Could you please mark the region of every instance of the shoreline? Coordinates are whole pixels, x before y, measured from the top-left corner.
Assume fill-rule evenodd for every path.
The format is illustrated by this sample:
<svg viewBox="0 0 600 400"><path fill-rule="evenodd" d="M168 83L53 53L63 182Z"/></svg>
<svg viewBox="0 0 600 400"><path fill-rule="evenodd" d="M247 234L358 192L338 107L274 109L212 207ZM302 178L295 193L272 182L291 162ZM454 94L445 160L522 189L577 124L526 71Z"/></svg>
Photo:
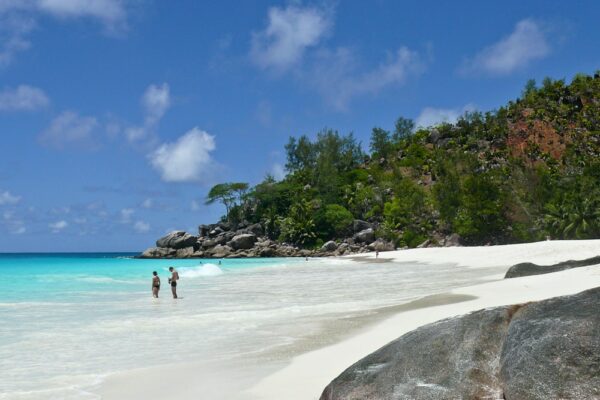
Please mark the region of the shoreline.
<svg viewBox="0 0 600 400"><path fill-rule="evenodd" d="M432 248L381 252L376 262L375 253L355 254L336 258L358 263L394 263L400 265L415 265L433 263L455 264L461 268L490 269L489 279L474 286L467 286L380 309L372 309L373 315L358 316L352 328L342 333L337 331L345 325L337 325L330 338L319 343L313 341L292 351L282 348L291 357L268 369L255 364L229 365L227 376L221 376L211 371L201 363L179 363L116 373L107 377L92 393L101 394L103 399L122 399L151 398L159 393L184 399L206 395L195 376L209 376L222 384L223 392L209 394L214 398L249 399L317 399L326 385L350 365L401 335L418 327L438 320L467 313L482 308L542 299L577 292L600 285L600 268L584 267L557 273L504 280L502 275L511 265L526 261L544 264L549 264L570 259L581 259L600 254L600 240L585 241L558 241L496 246ZM173 379L176 385L169 384Z"/></svg>
<svg viewBox="0 0 600 400"><path fill-rule="evenodd" d="M259 382L247 391L248 398L255 400L285 398L290 400L299 399L318 399L322 391L331 381L352 364L402 335L427 324L486 308L541 300L557 296L574 294L600 285L600 268L596 265L547 274L495 281L451 290L448 294L476 297L474 299L456 303L440 305L398 313L361 333L339 343L295 357L290 364ZM527 261L543 264L555 263L569 259L585 259L600 253L600 240L581 241L557 241L532 243L521 245L511 245L478 247L476 253L494 253L483 259L462 259L461 264L474 268L498 264L498 257L503 255L502 263L507 263L507 269L514 264ZM419 253L419 261L435 262L442 255L446 262L458 261L458 257L467 255L463 248L445 248L435 254L429 249L415 249L413 253ZM418 255L396 252L380 253L380 257L390 258L394 262L406 262ZM502 254L505 250L513 250L512 254ZM365 258L373 258L375 254L366 254ZM476 261L479 265L469 265L469 261Z"/></svg>

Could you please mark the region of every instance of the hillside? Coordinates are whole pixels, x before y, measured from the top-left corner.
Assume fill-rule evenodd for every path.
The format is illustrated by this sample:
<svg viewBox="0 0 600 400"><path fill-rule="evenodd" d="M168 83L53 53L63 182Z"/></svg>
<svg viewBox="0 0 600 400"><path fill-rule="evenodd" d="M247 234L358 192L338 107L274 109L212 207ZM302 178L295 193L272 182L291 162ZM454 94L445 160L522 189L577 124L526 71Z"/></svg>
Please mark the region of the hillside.
<svg viewBox="0 0 600 400"><path fill-rule="evenodd" d="M367 154L351 134L343 135L331 129L320 131L313 140L306 136L290 139L285 148L287 156L287 176L280 182L271 177L251 188L245 183L225 183L214 186L208 196L207 203L221 202L228 212L221 219L232 229L254 225L272 242L287 243L299 248L318 249L329 240L344 241L349 247L357 243L357 228L372 229L366 244L378 238L383 248L445 244L449 237L466 245L511 243L546 239L579 239L600 237L600 75L577 75L569 85L563 80L545 79L540 86L529 80L520 97L495 111L466 113L455 123L415 129L413 122L400 117L393 132L373 127ZM208 235L215 225L200 233Z"/></svg>

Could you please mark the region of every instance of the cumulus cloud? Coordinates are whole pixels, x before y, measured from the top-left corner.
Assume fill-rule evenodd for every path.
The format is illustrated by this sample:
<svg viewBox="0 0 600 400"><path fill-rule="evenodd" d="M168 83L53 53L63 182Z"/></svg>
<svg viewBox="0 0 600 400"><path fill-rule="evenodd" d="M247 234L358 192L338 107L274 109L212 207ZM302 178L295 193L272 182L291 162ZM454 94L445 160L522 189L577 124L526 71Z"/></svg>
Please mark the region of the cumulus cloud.
<svg viewBox="0 0 600 400"><path fill-rule="evenodd" d="M142 103L146 113L146 124L154 124L163 117L170 105L170 89L168 83L164 83L160 86L152 84L147 88L142 98Z"/></svg>
<svg viewBox="0 0 600 400"><path fill-rule="evenodd" d="M95 144L93 134L98 125L96 118L92 117L81 116L72 111L65 111L58 116L51 122L50 127L40 134L39 139L42 144L51 147L62 149L71 145L92 148Z"/></svg>
<svg viewBox="0 0 600 400"><path fill-rule="evenodd" d="M163 181L170 182L190 182L194 181L205 182L209 179L215 168L215 164L210 153L216 149L214 137L206 132L195 127L172 143L165 143L160 146L148 156L151 164L160 174Z"/></svg>
<svg viewBox="0 0 600 400"><path fill-rule="evenodd" d="M10 88L0 92L0 111L30 111L45 107L49 104L49 100L44 91L38 88L26 85L20 85L15 88Z"/></svg>
<svg viewBox="0 0 600 400"><path fill-rule="evenodd" d="M134 230L139 233L146 233L150 231L150 224L146 222L142 221L136 221L133 227L134 227Z"/></svg>
<svg viewBox="0 0 600 400"><path fill-rule="evenodd" d="M415 127L424 127L424 128L441 124L442 123L455 123L462 114L473 111L477 108L473 104L469 104L461 108L455 108L451 109L427 107L423 109L415 121Z"/></svg>
<svg viewBox="0 0 600 400"><path fill-rule="evenodd" d="M494 75L505 75L524 67L536 60L542 59L550 54L551 50L551 46L548 39L547 34L539 23L531 19L524 19L517 23L512 33L496 43L486 47L465 64L462 71L466 73L473 71L482 72Z"/></svg>
<svg viewBox="0 0 600 400"><path fill-rule="evenodd" d="M128 4L136 0L0 0L0 66L6 66L14 60L16 54L31 47L29 36L37 25L37 21L42 17L48 16L63 20L70 20L82 18L86 18L100 22L107 34L114 34L122 32L127 29L127 14Z"/></svg>
<svg viewBox="0 0 600 400"><path fill-rule="evenodd" d="M262 31L253 33L251 45L251 57L255 64L262 68L270 68L281 71L289 68L300 61L306 49L317 45L326 33L332 24L325 11L312 7L302 7L291 5L285 8L273 7L268 10L268 26Z"/></svg>
<svg viewBox="0 0 600 400"><path fill-rule="evenodd" d="M20 202L21 198L20 196L13 195L12 193L8 191L3 191L5 192L0 192L0 206L7 205L14 205Z"/></svg>
<svg viewBox="0 0 600 400"><path fill-rule="evenodd" d="M53 223L50 223L48 226L51 230L52 233L58 233L68 227L68 222L65 221L65 220L61 220Z"/></svg>
<svg viewBox="0 0 600 400"><path fill-rule="evenodd" d="M166 82L161 85L150 84L140 99L144 110L144 124L141 126L136 126L130 127L125 130L125 135L130 142L138 141L149 137L155 130L157 125L164 115L170 106L171 102L170 95L170 87Z"/></svg>
<svg viewBox="0 0 600 400"><path fill-rule="evenodd" d="M364 72L358 71L356 57L352 51L346 48L339 48L333 52L324 50L319 55L314 67L305 78L311 81L327 102L336 109L342 111L346 109L353 98L368 94L376 94L388 87L401 85L405 83L410 76L415 77L421 75L425 69L425 65L418 53L412 51L405 47L400 47L397 51L389 55L387 60L376 67Z"/></svg>
<svg viewBox="0 0 600 400"><path fill-rule="evenodd" d="M124 1L120 0L40 0L32 2L39 11L61 18L68 18L89 17L97 19L106 25L107 28L114 29L123 24L126 18L126 13Z"/></svg>

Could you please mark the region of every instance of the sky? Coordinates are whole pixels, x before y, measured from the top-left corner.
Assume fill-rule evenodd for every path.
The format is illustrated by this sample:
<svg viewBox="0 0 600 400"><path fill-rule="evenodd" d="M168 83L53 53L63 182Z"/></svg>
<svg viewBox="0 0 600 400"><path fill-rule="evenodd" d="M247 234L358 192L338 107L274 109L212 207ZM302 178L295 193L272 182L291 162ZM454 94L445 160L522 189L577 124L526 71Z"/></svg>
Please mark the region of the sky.
<svg viewBox="0 0 600 400"><path fill-rule="evenodd" d="M258 183L269 173L280 179L285 173L284 145L291 136L314 135L323 128L333 128L344 134L353 132L367 150L372 127L391 129L399 116L413 119L420 127L453 120L468 110L491 111L518 97L528 79L571 79L576 72L592 74L600 68L600 4L594 1L463 1L459 2L378 0L370 1L222 1L218 2L141 0L0 0L0 252L50 252L141 251L170 230L185 230L196 234L198 224L216 222L224 210L218 205L204 205L206 195L212 184L228 181Z"/></svg>

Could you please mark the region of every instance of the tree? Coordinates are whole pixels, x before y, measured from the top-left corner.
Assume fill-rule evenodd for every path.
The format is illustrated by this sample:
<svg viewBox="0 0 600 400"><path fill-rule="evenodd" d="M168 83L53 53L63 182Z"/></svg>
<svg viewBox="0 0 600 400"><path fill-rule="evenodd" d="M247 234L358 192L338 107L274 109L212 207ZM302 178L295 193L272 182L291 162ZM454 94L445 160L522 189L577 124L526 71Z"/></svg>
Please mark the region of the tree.
<svg viewBox="0 0 600 400"><path fill-rule="evenodd" d="M382 128L375 127L372 130L370 142L370 150L372 154L372 157L382 157L386 158L392 149L392 144L390 138L390 133Z"/></svg>
<svg viewBox="0 0 600 400"><path fill-rule="evenodd" d="M521 97L524 98L528 97L531 94L535 93L537 89L535 79L529 79L526 83L526 84L521 94Z"/></svg>
<svg viewBox="0 0 600 400"><path fill-rule="evenodd" d="M206 205L212 204L218 201L224 205L226 209L226 218L229 218L230 211L234 207L242 202L243 196L246 192L249 184L241 182L235 182L233 183L221 183L213 186L208 193L205 203Z"/></svg>
<svg viewBox="0 0 600 400"><path fill-rule="evenodd" d="M414 122L410 119L402 118L404 117L399 117L395 124L395 129L392 137L393 143L397 143L404 139L406 139L412 136L415 126Z"/></svg>

